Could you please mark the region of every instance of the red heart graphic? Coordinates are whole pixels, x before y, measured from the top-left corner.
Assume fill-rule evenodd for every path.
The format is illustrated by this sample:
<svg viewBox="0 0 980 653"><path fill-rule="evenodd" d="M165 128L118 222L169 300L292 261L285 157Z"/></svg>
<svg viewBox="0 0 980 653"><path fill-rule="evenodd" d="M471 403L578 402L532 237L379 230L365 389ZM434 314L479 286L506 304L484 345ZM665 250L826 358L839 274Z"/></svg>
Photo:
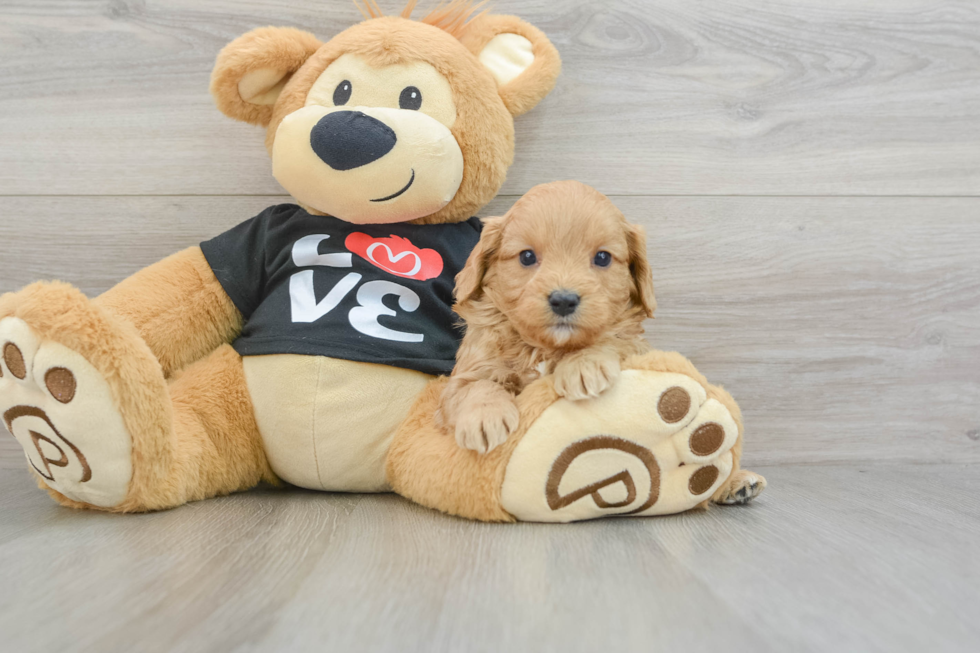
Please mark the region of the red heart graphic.
<svg viewBox="0 0 980 653"><path fill-rule="evenodd" d="M365 233L355 232L346 237L345 245L351 251L379 268L396 276L421 280L425 280L438 277L443 269L443 261L439 253L432 249L422 249L417 247L406 238L393 235L386 238L373 238Z"/></svg>

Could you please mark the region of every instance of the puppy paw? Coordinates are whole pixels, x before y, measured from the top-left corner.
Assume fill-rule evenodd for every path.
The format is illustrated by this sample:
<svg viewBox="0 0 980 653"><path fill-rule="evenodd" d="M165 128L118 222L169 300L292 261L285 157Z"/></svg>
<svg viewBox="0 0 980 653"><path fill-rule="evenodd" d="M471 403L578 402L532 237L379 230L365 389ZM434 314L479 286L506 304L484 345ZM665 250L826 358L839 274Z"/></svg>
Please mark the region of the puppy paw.
<svg viewBox="0 0 980 653"><path fill-rule="evenodd" d="M462 408L455 427L455 437L459 446L483 454L487 453L506 441L509 435L517 428L519 421L519 411L513 400L509 397L487 399L471 403Z"/></svg>
<svg viewBox="0 0 980 653"><path fill-rule="evenodd" d="M613 385L618 378L621 370L619 359L611 356L604 356L584 354L575 354L564 359L557 364L554 374L554 383L555 389L559 396L575 401L596 397Z"/></svg>
<svg viewBox="0 0 980 653"><path fill-rule="evenodd" d="M730 478L715 495L712 500L716 503L726 505L745 505L760 495L767 485L765 478L758 474L747 470L740 470L734 474Z"/></svg>

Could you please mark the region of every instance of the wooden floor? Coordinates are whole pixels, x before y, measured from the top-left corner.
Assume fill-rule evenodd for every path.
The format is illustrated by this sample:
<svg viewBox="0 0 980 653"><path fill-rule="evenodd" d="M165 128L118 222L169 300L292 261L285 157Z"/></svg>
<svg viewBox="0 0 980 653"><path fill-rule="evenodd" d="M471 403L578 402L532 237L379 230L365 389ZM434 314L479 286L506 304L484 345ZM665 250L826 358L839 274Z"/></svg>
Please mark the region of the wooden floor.
<svg viewBox="0 0 980 653"><path fill-rule="evenodd" d="M118 517L61 510L30 483L14 439L0 437L0 651L523 650L979 651L980 421L980 2L959 0L493 0L493 11L518 14L546 31L564 57L564 71L553 94L517 123L517 153L505 187L482 215L499 214L533 184L571 177L598 187L647 230L660 308L647 330L653 345L682 352L738 399L747 420L745 465L764 471L772 484L757 505L660 519L607 521L569 526L471 524L420 509L396 497L261 491L145 516ZM349 0L4 0L0 5L0 293L39 279L61 278L94 295L147 264L219 232L286 198L272 178L260 130L221 117L207 93L209 70L221 45L251 28L271 24L300 26L325 39L360 18ZM379 0L390 13L402 0Z"/></svg>
<svg viewBox="0 0 980 653"><path fill-rule="evenodd" d="M0 470L0 647L5 651L339 651L781 651L976 651L980 628L976 613L980 575L976 543L980 535L980 468L958 465L782 466L762 469L773 485L756 505L660 518L608 520L571 525L486 525L443 516L391 495L345 495L269 490L188 505L170 512L139 516L80 513L58 507L31 486L25 471Z"/></svg>

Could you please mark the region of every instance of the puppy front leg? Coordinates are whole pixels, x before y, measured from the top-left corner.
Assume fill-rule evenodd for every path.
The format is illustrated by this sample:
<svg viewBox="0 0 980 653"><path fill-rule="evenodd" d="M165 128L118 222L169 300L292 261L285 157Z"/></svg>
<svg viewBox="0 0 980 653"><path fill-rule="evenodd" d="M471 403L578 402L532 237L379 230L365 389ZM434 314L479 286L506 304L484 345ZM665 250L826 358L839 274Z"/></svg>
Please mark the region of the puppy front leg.
<svg viewBox="0 0 980 653"><path fill-rule="evenodd" d="M574 401L596 397L613 385L620 375L621 367L621 359L618 349L612 345L604 344L586 348L568 355L557 363L554 373L554 383L556 392L561 396Z"/></svg>
<svg viewBox="0 0 980 653"><path fill-rule="evenodd" d="M443 392L438 418L447 429L454 430L457 443L461 447L485 454L506 441L507 437L517 428L519 421L519 412L513 397L508 391L495 382L485 379L470 380L459 377L453 377Z"/></svg>

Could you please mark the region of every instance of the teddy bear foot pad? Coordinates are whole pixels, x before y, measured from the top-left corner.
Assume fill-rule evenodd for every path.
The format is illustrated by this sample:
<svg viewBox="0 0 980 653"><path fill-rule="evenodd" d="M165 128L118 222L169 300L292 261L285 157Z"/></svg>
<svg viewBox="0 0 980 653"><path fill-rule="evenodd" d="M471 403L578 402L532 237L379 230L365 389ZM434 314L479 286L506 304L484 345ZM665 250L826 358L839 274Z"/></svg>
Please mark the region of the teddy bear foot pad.
<svg viewBox="0 0 980 653"><path fill-rule="evenodd" d="M614 387L598 398L576 402L560 399L539 417L516 447L508 464L501 492L502 507L521 521L566 522L614 515L660 515L686 511L705 501L730 477L733 461L731 450L738 437L738 427L728 410L716 399L707 399L705 389L691 377L679 374L626 369Z"/></svg>
<svg viewBox="0 0 980 653"><path fill-rule="evenodd" d="M132 441L106 381L98 371L78 353L54 341L44 340L23 320L12 316L0 320L0 414L5 425L23 447L29 464L47 486L72 500L105 508L116 506L125 499L132 473Z"/></svg>

